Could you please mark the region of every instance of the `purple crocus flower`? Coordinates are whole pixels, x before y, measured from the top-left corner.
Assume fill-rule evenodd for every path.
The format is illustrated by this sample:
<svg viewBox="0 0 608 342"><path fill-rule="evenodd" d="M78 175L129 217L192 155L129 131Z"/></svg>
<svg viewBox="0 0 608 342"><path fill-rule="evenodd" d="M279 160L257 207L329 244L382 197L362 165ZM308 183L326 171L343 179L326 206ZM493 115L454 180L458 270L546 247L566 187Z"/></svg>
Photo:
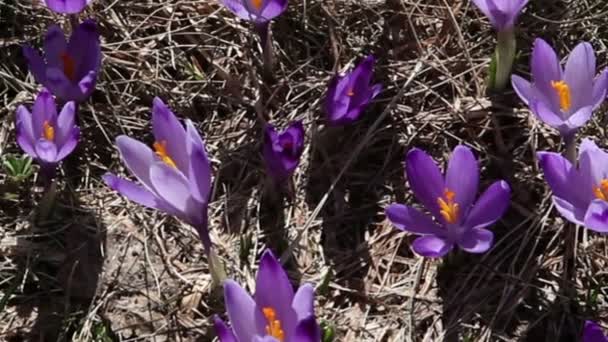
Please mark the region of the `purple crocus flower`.
<svg viewBox="0 0 608 342"><path fill-rule="evenodd" d="M604 335L599 325L592 321L586 321L585 323L582 342L608 342L608 337Z"/></svg>
<svg viewBox="0 0 608 342"><path fill-rule="evenodd" d="M553 202L560 213L564 218L576 224L582 225L594 231L602 233L608 233L608 154L602 150L590 139L583 139L579 148L578 168L560 154L551 152L538 152L537 156L546 180L553 192Z"/></svg>
<svg viewBox="0 0 608 342"><path fill-rule="evenodd" d="M210 250L211 244L207 228L207 208L211 185L211 168L202 139L190 120L186 120L186 130L180 123L175 115L158 97L153 100L152 121L152 128L155 140L154 151L144 143L124 135L117 137L116 143L123 162L142 185L126 180L109 173L103 177L106 184L130 200L147 207L163 211L179 218L196 228L208 253Z"/></svg>
<svg viewBox="0 0 608 342"><path fill-rule="evenodd" d="M253 299L241 286L231 280L225 280L224 285L224 295L228 316L232 325L232 329L228 328L222 320L217 317L215 319L215 326L220 342L321 342L320 330L314 315L314 289L309 283L300 287L295 294L285 271L271 252L267 250L262 256L256 280L256 291Z"/></svg>
<svg viewBox="0 0 608 342"><path fill-rule="evenodd" d="M257 24L263 24L282 14L288 6L288 0L221 0L222 4L239 17L246 20L249 20Z"/></svg>
<svg viewBox="0 0 608 342"><path fill-rule="evenodd" d="M281 133L277 132L274 126L267 124L264 133L264 141L263 154L267 169L271 177L278 183L282 183L291 176L298 165L304 148L304 129L301 121L295 121L289 125L287 129Z"/></svg>
<svg viewBox="0 0 608 342"><path fill-rule="evenodd" d="M49 178L53 176L56 165L74 150L78 142L80 131L75 122L75 102L67 102L58 115L54 98L46 89L42 89L36 98L31 112L23 105L18 107L16 115L16 133L17 141L22 150L40 163L43 171Z"/></svg>
<svg viewBox="0 0 608 342"><path fill-rule="evenodd" d="M375 61L374 56L368 56L358 65L351 72L344 75L336 75L330 82L325 101L325 108L328 122L333 125L342 125L351 123L355 121L360 117L361 113L369 103L373 99L381 92L382 88L381 84L370 85L373 75L373 68Z"/></svg>
<svg viewBox="0 0 608 342"><path fill-rule="evenodd" d="M64 101L72 101L81 102L87 99L94 90L98 71L101 63L100 39L95 22L91 20L86 20L77 27L67 43L63 31L58 25L54 25L49 28L44 39L44 59L36 50L29 46L24 46L23 53L28 63L30 71L38 83L42 84L57 97Z"/></svg>
<svg viewBox="0 0 608 342"><path fill-rule="evenodd" d="M554 50L544 40L536 38L532 52L531 63L532 83L514 74L511 79L513 88L522 100L538 118L550 126L556 128L564 137L569 138L575 131L589 120L593 111L604 101L608 84L608 75L605 70L596 79L596 61L594 51L591 45L585 42L578 44L570 54L563 70L560 65L559 60Z"/></svg>
<svg viewBox="0 0 608 342"><path fill-rule="evenodd" d="M521 11L530 0L472 0L482 13L484 13L494 27L499 31L511 30L515 24L518 17Z"/></svg>
<svg viewBox="0 0 608 342"><path fill-rule="evenodd" d="M460 144L454 150L448 164L445 179L433 159L420 149L414 148L407 154L405 168L408 181L415 196L433 216L435 220L411 206L392 204L386 210L386 215L396 228L422 236L415 240L412 247L415 252L426 257L440 257L452 250L455 244L469 253L484 253L493 245L493 233L485 228L491 225L502 217L509 204L510 188L507 183L501 180L494 183L474 202L478 191L479 173L478 163L470 149Z"/></svg>
<svg viewBox="0 0 608 342"><path fill-rule="evenodd" d="M93 0L45 0L46 5L52 10L59 13L66 14L75 14L80 12Z"/></svg>

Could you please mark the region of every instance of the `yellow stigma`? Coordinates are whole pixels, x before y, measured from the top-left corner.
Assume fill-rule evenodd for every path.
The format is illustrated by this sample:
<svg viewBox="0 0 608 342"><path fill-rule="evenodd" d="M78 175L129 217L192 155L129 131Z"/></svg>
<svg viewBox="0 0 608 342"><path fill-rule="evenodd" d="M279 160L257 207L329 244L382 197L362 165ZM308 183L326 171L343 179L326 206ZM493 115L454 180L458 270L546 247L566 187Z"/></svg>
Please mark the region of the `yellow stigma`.
<svg viewBox="0 0 608 342"><path fill-rule="evenodd" d="M263 2L263 0L251 0L251 2L256 9L259 10L261 9Z"/></svg>
<svg viewBox="0 0 608 342"><path fill-rule="evenodd" d="M168 155L166 147L167 143L166 140L165 140L158 142L158 141L153 144L153 146L155 150L156 155L166 164L171 167L176 168L177 168L176 164L175 163L169 155Z"/></svg>
<svg viewBox="0 0 608 342"><path fill-rule="evenodd" d="M54 127L47 121L44 121L43 126L43 138L47 140L48 141L54 141L55 133Z"/></svg>
<svg viewBox="0 0 608 342"><path fill-rule="evenodd" d="M551 85L558 95L560 104L560 108L564 111L568 111L571 107L571 93L569 87L565 81L551 81Z"/></svg>
<svg viewBox="0 0 608 342"><path fill-rule="evenodd" d="M600 199L604 201L608 201L608 179L602 179L599 186L595 186L593 189L594 194L597 199Z"/></svg>
<svg viewBox="0 0 608 342"><path fill-rule="evenodd" d="M457 222L459 214L459 205L454 201L455 197L455 193L446 188L443 197L438 197L437 201L440 208L440 213L443 217L447 223L453 224Z"/></svg>
<svg viewBox="0 0 608 342"><path fill-rule="evenodd" d="M76 63L73 57L64 52L60 56L61 59L63 63L63 70L66 77L72 81L75 81L76 75Z"/></svg>
<svg viewBox="0 0 608 342"><path fill-rule="evenodd" d="M284 332L281 327L281 323L276 316L276 312L273 308L269 307L265 307L262 311L268 322L268 325L266 325L266 333L269 335L282 342L284 341Z"/></svg>

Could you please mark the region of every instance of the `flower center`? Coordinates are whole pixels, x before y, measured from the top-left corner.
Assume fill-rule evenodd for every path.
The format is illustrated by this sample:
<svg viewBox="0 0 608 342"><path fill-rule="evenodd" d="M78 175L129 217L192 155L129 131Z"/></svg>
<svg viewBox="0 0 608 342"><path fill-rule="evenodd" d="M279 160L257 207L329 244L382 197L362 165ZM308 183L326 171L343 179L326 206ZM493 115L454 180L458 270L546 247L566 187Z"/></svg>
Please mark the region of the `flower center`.
<svg viewBox="0 0 608 342"><path fill-rule="evenodd" d="M168 154L166 147L167 143L166 140L163 140L159 142L158 141L153 144L153 146L155 150L156 155L166 164L171 167L176 168L178 168L173 160Z"/></svg>
<svg viewBox="0 0 608 342"><path fill-rule="evenodd" d="M268 322L268 325L266 325L266 333L271 336L282 342L284 341L284 332L281 327L281 323L276 316L276 312L273 308L269 307L264 307L262 311Z"/></svg>
<svg viewBox="0 0 608 342"><path fill-rule="evenodd" d="M63 63L63 70L66 77L72 81L75 81L76 65L74 58L65 52L63 52L60 56L61 59Z"/></svg>
<svg viewBox="0 0 608 342"><path fill-rule="evenodd" d="M599 186L595 186L593 189L594 194L597 199L600 199L604 201L608 201L608 179L602 179Z"/></svg>
<svg viewBox="0 0 608 342"><path fill-rule="evenodd" d="M43 126L43 138L47 140L48 141L54 141L55 133L54 127L48 122L50 121L44 121Z"/></svg>
<svg viewBox="0 0 608 342"><path fill-rule="evenodd" d="M261 9L263 2L263 0L251 0L251 2L256 9L259 10Z"/></svg>
<svg viewBox="0 0 608 342"><path fill-rule="evenodd" d="M354 88L350 88L347 93L347 96L351 97L355 95Z"/></svg>
<svg viewBox="0 0 608 342"><path fill-rule="evenodd" d="M443 217L447 223L453 224L457 222L459 214L459 205L454 201L456 194L452 191L446 188L444 192L443 197L438 197L437 202L440 208L440 213Z"/></svg>
<svg viewBox="0 0 608 342"><path fill-rule="evenodd" d="M551 81L551 85L559 97L560 107L563 111L568 111L571 107L571 92L569 87L566 82L562 80L563 81Z"/></svg>

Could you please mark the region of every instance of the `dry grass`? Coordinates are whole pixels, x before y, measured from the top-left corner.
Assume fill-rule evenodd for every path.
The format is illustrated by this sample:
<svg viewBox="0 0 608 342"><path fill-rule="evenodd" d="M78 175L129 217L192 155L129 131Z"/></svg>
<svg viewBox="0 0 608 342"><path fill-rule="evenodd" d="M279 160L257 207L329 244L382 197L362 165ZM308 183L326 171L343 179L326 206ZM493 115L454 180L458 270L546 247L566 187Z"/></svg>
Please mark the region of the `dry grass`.
<svg viewBox="0 0 608 342"><path fill-rule="evenodd" d="M562 296L563 238L564 221L557 217L534 159L535 150L561 150L557 135L533 119L514 95L485 97L484 79L494 41L489 25L467 0L397 0L352 2L307 0L291 1L288 12L273 24L277 62L276 83L266 87L260 82L260 49L249 27L212 1L96 1L86 14L97 19L103 36L104 63L96 93L80 110L83 140L76 153L64 163L58 207L48 221L36 222L33 212L42 195L34 179L16 185L0 174L0 308L0 338L9 341L101 340L212 341L211 315L224 312L221 294L213 290L202 248L193 230L180 222L127 201L108 190L99 179L108 169L124 173L112 143L117 134L128 134L148 141L151 98L162 97L183 118L191 118L205 137L215 172L210 217L212 236L230 276L252 287L258 255L267 246L278 252L294 251L287 265L293 281L318 284L317 317L336 327L338 341L543 341L576 341L582 320L591 318L608 325L608 247L605 237L579 229L576 252L576 297ZM460 142L472 146L483 165L483 185L502 177L513 187L513 203L506 217L494 227L498 239L495 248L484 256L456 254L443 261L422 260L409 250L410 237L393 230L383 216L383 207L392 201L413 202L403 177L402 156L412 146L422 147L441 160ZM31 102L38 87L28 75L19 47L27 42L40 46L40 37L50 23L62 20L37 3L2 0L0 12L0 153L20 153L14 142L13 115L17 103ZM531 42L537 35L552 41L563 54L581 40L590 40L598 51L600 66L605 66L608 6L604 0L532 0L522 19L516 72L525 74ZM333 73L370 52L378 57L376 80L386 87L360 123L341 129L324 128L320 100ZM291 119L303 119L307 128L307 147L294 180L294 193L278 205L269 192L259 152L261 117L283 126ZM607 147L604 112L600 112L583 132Z"/></svg>

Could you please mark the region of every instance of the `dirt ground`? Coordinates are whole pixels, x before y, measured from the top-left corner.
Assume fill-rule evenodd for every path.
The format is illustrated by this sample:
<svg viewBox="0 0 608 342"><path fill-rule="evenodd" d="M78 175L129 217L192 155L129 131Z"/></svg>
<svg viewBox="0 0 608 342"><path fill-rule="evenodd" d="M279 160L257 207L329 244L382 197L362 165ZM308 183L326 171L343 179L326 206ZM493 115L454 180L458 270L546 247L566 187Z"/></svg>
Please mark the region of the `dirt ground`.
<svg viewBox="0 0 608 342"><path fill-rule="evenodd" d="M290 0L288 11L272 23L276 62L275 81L269 85L262 82L260 43L250 27L213 0L96 1L81 15L97 19L103 42L103 65L96 92L80 108L81 144L63 164L57 205L48 220L36 220L35 210L43 194L35 176L17 184L0 172L0 341L214 341L213 314L226 315L221 292L213 289L203 249L194 230L173 218L128 201L104 186L100 177L109 170L131 177L120 162L114 144L115 137L125 133L151 144L150 111L153 96L161 96L182 119L191 118L205 139L214 170L212 201L209 210L211 235L230 277L253 289L258 257L266 247L291 257L285 265L294 284L309 282L317 287L316 313L321 324L334 327L338 341L577 341L583 320L593 319L608 327L608 247L606 237L578 228L572 296L565 295L562 278L565 250L564 229L574 229L558 217L535 159L535 151L563 149L558 134L535 119L510 89L501 95L486 96L485 80L495 40L491 25L468 0L377 0L355 1ZM483 255L454 254L443 260L422 260L408 248L413 238L392 228L382 209L391 202L415 203L403 174L404 153L413 146L421 147L443 162L456 144L466 144L474 150L482 166L482 187L499 178L507 180L513 189L512 204L506 216L492 228L496 235L495 248ZM52 22L69 23L36 1L0 0L0 155L21 154L14 137L14 115L17 104L31 104L39 87L28 73L20 46L26 42L40 48L42 34ZM531 0L520 20L515 73L527 75L531 43L536 36L548 40L563 56L583 39L596 48L599 67L606 67L608 2L601 0ZM386 88L356 124L338 129L324 126L322 100L330 77L369 54L377 56L375 80ZM295 118L305 121L306 147L289 195L277 204L276 195L270 191L261 158L261 122L268 120L282 127ZM600 146L608 147L604 107L579 134L592 137Z"/></svg>

